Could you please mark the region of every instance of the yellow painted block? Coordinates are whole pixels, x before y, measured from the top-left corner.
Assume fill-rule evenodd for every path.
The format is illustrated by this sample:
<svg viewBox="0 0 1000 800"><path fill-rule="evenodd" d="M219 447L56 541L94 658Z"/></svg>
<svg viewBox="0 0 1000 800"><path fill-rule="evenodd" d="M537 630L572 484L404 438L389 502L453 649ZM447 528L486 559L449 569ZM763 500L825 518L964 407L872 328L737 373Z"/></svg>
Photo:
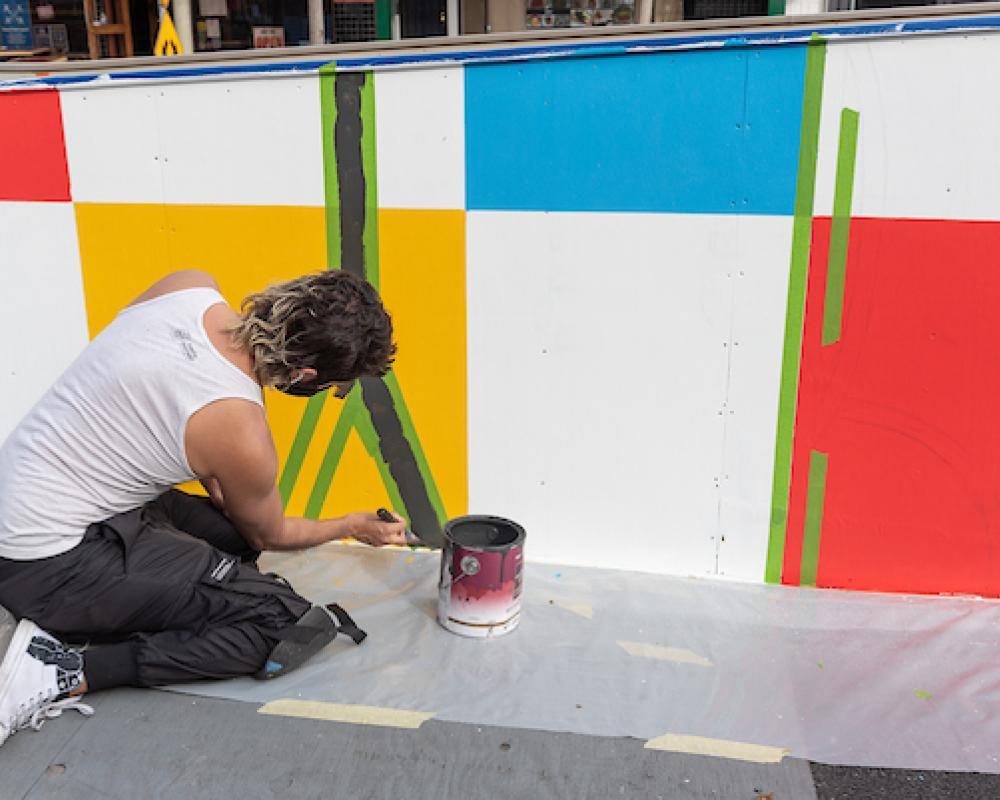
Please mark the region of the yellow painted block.
<svg viewBox="0 0 1000 800"><path fill-rule="evenodd" d="M272 284L326 268L325 212L323 208L279 206L203 206L136 204L99 204L79 203L75 206L78 228L88 324L91 337L96 336L122 308L162 276L178 269L202 269L214 275L227 301L236 309L246 295ZM266 398L268 415L279 456L283 459L291 445L305 401L269 391Z"/></svg>
<svg viewBox="0 0 1000 800"><path fill-rule="evenodd" d="M294 485L286 503L286 513L291 516L303 516L317 475L340 413L344 406L344 402L328 395L325 401L313 434L312 443L304 457L298 479ZM289 419L294 419L297 424L305 410L307 401L302 398L293 404L294 410L287 415ZM281 452L283 462L288 452L288 448ZM295 435L293 429L288 441Z"/></svg>
<svg viewBox="0 0 1000 800"><path fill-rule="evenodd" d="M77 203L76 208L88 323L91 337L100 332L124 306L162 276L177 269L200 268L215 276L228 302L236 309L244 296L271 283L326 268L325 209L313 207L205 206ZM449 516L467 512L465 270L465 219L463 211L381 211L379 215L380 268L383 299L392 315L401 352L394 371ZM355 434L351 436L322 513L335 515L389 503L377 470ZM343 403L330 397L326 403L289 504L289 513L303 512ZM271 391L266 396L267 411L280 459L287 457L306 402Z"/></svg>
<svg viewBox="0 0 1000 800"><path fill-rule="evenodd" d="M381 292L393 317L399 348L395 371L448 516L453 517L467 513L468 502L465 235L465 212L460 210L379 210L379 247Z"/></svg>
<svg viewBox="0 0 1000 800"><path fill-rule="evenodd" d="M373 511L381 507L391 507L391 503L375 462L368 453L355 429L348 437L338 469L335 474L321 512L322 517L336 517L354 511ZM322 443L325 450L328 439Z"/></svg>
<svg viewBox="0 0 1000 800"><path fill-rule="evenodd" d="M175 269L201 269L209 272L216 278L226 299L236 308L244 296L267 285L326 268L324 209L307 207L203 206L77 203L76 211L89 329L92 337L105 327L121 309L154 282Z"/></svg>

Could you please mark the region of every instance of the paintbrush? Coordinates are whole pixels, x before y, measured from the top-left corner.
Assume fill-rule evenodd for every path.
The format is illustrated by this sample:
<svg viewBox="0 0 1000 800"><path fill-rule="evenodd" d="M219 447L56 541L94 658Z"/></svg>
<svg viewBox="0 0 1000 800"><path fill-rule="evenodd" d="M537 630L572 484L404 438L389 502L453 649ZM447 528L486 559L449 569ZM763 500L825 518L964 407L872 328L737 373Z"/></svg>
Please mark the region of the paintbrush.
<svg viewBox="0 0 1000 800"><path fill-rule="evenodd" d="M407 544L412 547L416 547L421 546L428 547L413 531L406 527L404 532ZM392 513L385 508L379 508L376 513L380 520L387 522L400 522Z"/></svg>

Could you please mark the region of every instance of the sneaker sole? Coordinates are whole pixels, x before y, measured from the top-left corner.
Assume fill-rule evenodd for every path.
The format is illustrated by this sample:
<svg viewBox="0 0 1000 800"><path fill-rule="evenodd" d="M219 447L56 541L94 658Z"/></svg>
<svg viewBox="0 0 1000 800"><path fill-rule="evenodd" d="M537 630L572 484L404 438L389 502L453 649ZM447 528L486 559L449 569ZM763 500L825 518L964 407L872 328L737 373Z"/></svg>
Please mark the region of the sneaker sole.
<svg viewBox="0 0 1000 800"><path fill-rule="evenodd" d="M10 688L11 681L21 660L27 653L28 646L33 636L42 630L30 620L22 619L19 624L11 641L0 667L0 697L3 697Z"/></svg>

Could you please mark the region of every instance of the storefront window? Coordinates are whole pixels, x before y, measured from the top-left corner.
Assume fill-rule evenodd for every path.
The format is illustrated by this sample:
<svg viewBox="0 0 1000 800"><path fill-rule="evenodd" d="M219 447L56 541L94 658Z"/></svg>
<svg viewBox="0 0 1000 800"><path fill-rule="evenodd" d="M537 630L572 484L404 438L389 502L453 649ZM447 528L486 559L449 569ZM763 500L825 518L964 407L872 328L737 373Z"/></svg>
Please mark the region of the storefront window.
<svg viewBox="0 0 1000 800"><path fill-rule="evenodd" d="M86 57L89 53L86 25L84 19L83 0L46 0L32 4L32 28L35 48L48 49L53 55L71 57Z"/></svg>
<svg viewBox="0 0 1000 800"><path fill-rule="evenodd" d="M526 12L526 25L527 29L602 26L617 24L629 24L635 21L635 0L528 0Z"/></svg>

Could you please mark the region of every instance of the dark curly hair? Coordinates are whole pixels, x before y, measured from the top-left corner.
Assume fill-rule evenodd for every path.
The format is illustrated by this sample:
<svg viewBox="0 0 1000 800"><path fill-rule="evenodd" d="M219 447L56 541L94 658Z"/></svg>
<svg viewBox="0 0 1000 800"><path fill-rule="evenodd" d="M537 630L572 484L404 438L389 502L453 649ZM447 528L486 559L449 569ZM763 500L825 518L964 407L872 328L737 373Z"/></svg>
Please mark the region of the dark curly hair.
<svg viewBox="0 0 1000 800"><path fill-rule="evenodd" d="M294 369L311 368L318 372L314 383L349 382L363 376L382 376L388 371L397 349L392 339L392 321L375 289L366 281L350 273L339 270L328 270L270 286L261 292L249 295L242 302L242 319L232 329L234 341L251 352L259 381L266 386L279 386L288 383Z"/></svg>

